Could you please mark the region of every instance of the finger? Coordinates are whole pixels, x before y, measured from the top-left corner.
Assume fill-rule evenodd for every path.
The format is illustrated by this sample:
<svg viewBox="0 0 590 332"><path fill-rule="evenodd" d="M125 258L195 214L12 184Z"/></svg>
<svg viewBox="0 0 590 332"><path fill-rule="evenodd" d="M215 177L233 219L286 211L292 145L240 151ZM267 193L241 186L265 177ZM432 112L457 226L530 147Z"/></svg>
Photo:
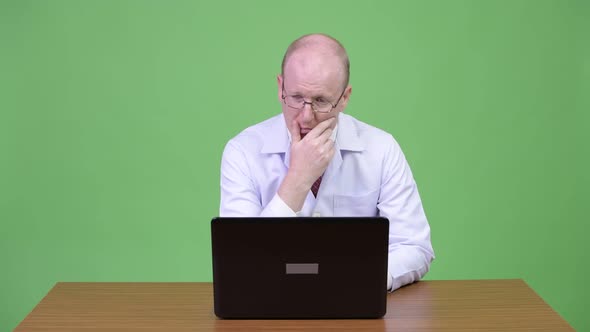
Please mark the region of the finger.
<svg viewBox="0 0 590 332"><path fill-rule="evenodd" d="M329 140L328 141L324 143L321 147L321 150L324 152L321 154L328 156L329 156L334 153L335 147L333 141ZM330 158L331 160L331 157Z"/></svg>
<svg viewBox="0 0 590 332"><path fill-rule="evenodd" d="M334 148L335 142L333 140L329 139L324 142L323 147L327 150Z"/></svg>
<svg viewBox="0 0 590 332"><path fill-rule="evenodd" d="M332 160L336 152L336 150L333 146L328 148L326 147L324 147L323 151L320 157L318 158L321 160L323 160L328 163Z"/></svg>
<svg viewBox="0 0 590 332"><path fill-rule="evenodd" d="M295 119L288 125L288 129L291 135L292 144L300 141L301 140L300 133L300 127Z"/></svg>
<svg viewBox="0 0 590 332"><path fill-rule="evenodd" d="M335 148L331 148L329 152L328 153L328 159L331 160L332 160L332 159L334 156L336 152L336 149Z"/></svg>
<svg viewBox="0 0 590 332"><path fill-rule="evenodd" d="M333 132L333 130L332 128L328 128L320 135L319 135L317 139L322 143L332 140L330 138Z"/></svg>
<svg viewBox="0 0 590 332"><path fill-rule="evenodd" d="M336 119L337 118L333 117L332 118L325 120L321 122L306 135L306 137L310 136L310 138L312 138L317 137L321 135L329 128L335 123Z"/></svg>

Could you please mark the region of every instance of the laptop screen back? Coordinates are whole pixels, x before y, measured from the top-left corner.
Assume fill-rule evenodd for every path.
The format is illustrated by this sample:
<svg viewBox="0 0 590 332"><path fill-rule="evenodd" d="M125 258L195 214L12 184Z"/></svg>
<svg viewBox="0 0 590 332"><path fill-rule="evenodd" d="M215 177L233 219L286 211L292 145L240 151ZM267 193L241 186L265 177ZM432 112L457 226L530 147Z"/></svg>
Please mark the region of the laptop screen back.
<svg viewBox="0 0 590 332"><path fill-rule="evenodd" d="M387 260L389 223L387 219L375 217L327 218L303 218L214 218L211 225L212 239L215 314L223 318L374 318L384 316L386 308Z"/></svg>

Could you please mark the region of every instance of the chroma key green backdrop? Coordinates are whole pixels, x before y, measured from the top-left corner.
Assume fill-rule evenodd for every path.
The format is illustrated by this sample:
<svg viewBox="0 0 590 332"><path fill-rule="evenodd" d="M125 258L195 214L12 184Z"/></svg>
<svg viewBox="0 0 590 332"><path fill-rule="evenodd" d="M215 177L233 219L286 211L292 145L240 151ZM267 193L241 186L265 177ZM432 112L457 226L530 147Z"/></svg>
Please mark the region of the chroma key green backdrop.
<svg viewBox="0 0 590 332"><path fill-rule="evenodd" d="M310 32L326 32L341 40L350 53L353 94L347 113L390 132L398 139L412 167L432 229L432 238L437 257L427 279L522 278L576 329L589 332L588 231L590 112L590 2L562 0L434 1L300 1L0 0L0 331L13 329L57 281L212 281L209 220L218 214L220 158L225 142L246 127L281 112L275 84L283 52L293 39Z"/></svg>

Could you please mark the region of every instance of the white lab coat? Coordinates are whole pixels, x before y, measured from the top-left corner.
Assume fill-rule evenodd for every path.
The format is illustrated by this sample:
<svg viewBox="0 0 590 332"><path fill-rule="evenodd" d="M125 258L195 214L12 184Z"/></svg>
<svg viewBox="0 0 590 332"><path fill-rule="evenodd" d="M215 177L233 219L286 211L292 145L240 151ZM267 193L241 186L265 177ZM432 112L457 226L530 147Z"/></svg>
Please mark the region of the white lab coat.
<svg viewBox="0 0 590 332"><path fill-rule="evenodd" d="M246 129L228 142L223 153L221 169L221 192L220 217L274 216L383 216L390 220L389 243L389 282L392 290L421 279L428 270L434 255L430 239L430 230L413 176L400 147L390 134L357 120L351 116L340 113L335 144L336 152L323 176L317 199L309 192L301 211L293 212L276 193L288 170L290 151L290 140L284 118L281 114Z"/></svg>

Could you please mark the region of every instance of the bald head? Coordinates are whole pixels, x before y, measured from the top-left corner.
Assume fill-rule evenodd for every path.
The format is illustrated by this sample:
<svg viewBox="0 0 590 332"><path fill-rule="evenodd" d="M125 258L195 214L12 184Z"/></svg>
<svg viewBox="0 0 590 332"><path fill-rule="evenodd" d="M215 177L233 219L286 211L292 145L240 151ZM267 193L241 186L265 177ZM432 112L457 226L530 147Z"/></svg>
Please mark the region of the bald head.
<svg viewBox="0 0 590 332"><path fill-rule="evenodd" d="M337 69L341 73L343 88L347 86L349 82L350 70L350 65L348 56L342 44L332 37L325 34L309 34L301 37L291 43L286 52L283 58L282 65L282 75L284 75L286 66L287 66L292 58L296 58L313 57L321 57L328 61L338 61Z"/></svg>

